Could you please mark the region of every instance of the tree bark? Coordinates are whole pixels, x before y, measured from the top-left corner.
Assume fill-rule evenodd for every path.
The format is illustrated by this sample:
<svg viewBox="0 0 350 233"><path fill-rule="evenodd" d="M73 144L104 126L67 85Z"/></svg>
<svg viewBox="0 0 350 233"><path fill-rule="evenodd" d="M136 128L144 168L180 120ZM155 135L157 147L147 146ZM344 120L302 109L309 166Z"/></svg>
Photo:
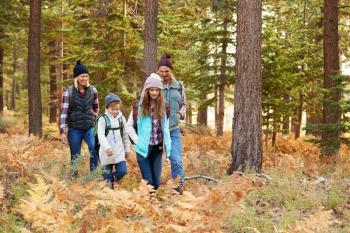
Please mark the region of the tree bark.
<svg viewBox="0 0 350 233"><path fill-rule="evenodd" d="M215 102L214 107L215 113L214 118L215 116L215 127L217 130L218 126L218 87L219 86L215 85L214 90L214 94ZM217 73L215 70L215 74Z"/></svg>
<svg viewBox="0 0 350 233"><path fill-rule="evenodd" d="M3 84L4 80L3 76L4 70L4 48L0 47L0 114L4 113L3 112L4 106L4 88Z"/></svg>
<svg viewBox="0 0 350 233"><path fill-rule="evenodd" d="M66 80L68 80L70 75L69 74L69 64L63 64L63 71L64 69L63 74L63 81Z"/></svg>
<svg viewBox="0 0 350 233"><path fill-rule="evenodd" d="M289 114L285 113L283 117L283 121L282 132L284 134L289 134L289 129L290 119ZM290 98L287 94L285 97L284 95L284 103L287 104L290 102Z"/></svg>
<svg viewBox="0 0 350 233"><path fill-rule="evenodd" d="M273 127L272 136L271 141L272 139L271 143L273 147L276 145L277 136L278 128L277 119L278 121L277 116L277 107L274 105L272 109L273 109L273 121L272 125Z"/></svg>
<svg viewBox="0 0 350 233"><path fill-rule="evenodd" d="M299 103L298 107L296 111L296 121L294 127L294 131L295 139L299 138L300 137L301 129L302 118L303 106L303 95L301 92L299 95Z"/></svg>
<svg viewBox="0 0 350 233"><path fill-rule="evenodd" d="M126 52L127 36L125 29L123 32L123 38L122 57L121 61L122 61L123 72L125 76L126 70ZM127 11L127 0L123 0L122 2L123 16L123 17L126 23Z"/></svg>
<svg viewBox="0 0 350 233"><path fill-rule="evenodd" d="M337 84L335 82L336 75L339 74L340 67L339 62L339 44L338 21L338 0L324 0L324 14L323 37L324 66L324 88L328 91L324 97L325 101L323 103L323 125L327 128L322 134L322 144L324 145L322 149L322 156L329 156L336 155L339 149L340 141L340 131L335 128L339 122L341 114L339 103L340 97L341 99L340 91L335 88Z"/></svg>
<svg viewBox="0 0 350 233"><path fill-rule="evenodd" d="M266 123L265 141L265 145L268 146L269 142L270 132L270 105L268 105L267 108Z"/></svg>
<svg viewBox="0 0 350 233"><path fill-rule="evenodd" d="M15 44L14 42L13 51L13 67L12 65L13 70L13 74L11 88L11 110L14 110L16 106L16 92L17 92L16 88L16 84L17 66L17 49Z"/></svg>
<svg viewBox="0 0 350 233"><path fill-rule="evenodd" d="M144 55L143 59L144 65L144 70L145 76L143 82L151 73L156 72L157 68L157 24L158 4L158 0L145 0L144 15L145 20L144 35Z"/></svg>
<svg viewBox="0 0 350 233"><path fill-rule="evenodd" d="M204 94L200 96L200 103L198 108L197 123L202 126L207 126L207 108L208 110L207 106L203 106L203 102L206 101L206 95Z"/></svg>
<svg viewBox="0 0 350 233"><path fill-rule="evenodd" d="M224 107L225 87L226 83L227 57L228 35L228 20L227 16L224 20L223 26L223 30L224 34L223 33L222 54L220 70L219 89L219 102L218 121L217 132L217 136L223 136L224 124L224 113L225 105Z"/></svg>
<svg viewBox="0 0 350 233"><path fill-rule="evenodd" d="M50 99L49 110L50 108L49 117L49 123L53 123L57 121L57 114L58 106L57 108L58 102L58 97L57 78L58 80L56 66L57 61L56 57L57 49L55 41L51 41L49 42L50 54L49 53L50 58L49 73L50 79L49 84L50 82ZM59 70L61 71L61 67L62 66L61 61L59 62L60 66ZM61 74L61 72L60 71L60 76Z"/></svg>
<svg viewBox="0 0 350 233"><path fill-rule="evenodd" d="M245 170L246 166L260 173L262 168L262 154L263 150L262 145L262 108L261 104L262 84L261 38L262 24L262 0L257 0L253 1L249 0L238 0L237 11L237 40L236 63L236 77L234 97L235 101L235 105L233 123L232 162L227 172L231 174L238 169Z"/></svg>
<svg viewBox="0 0 350 233"><path fill-rule="evenodd" d="M42 136L42 106L41 101L40 78L40 43L41 21L41 0L31 0L30 3L29 33L28 37L28 62L27 60L28 68L28 101L29 123L29 134L33 134L40 137Z"/></svg>
<svg viewBox="0 0 350 233"><path fill-rule="evenodd" d="M188 109L186 115L187 113L186 119L186 123L190 125L192 125L192 121L193 111L192 104L189 100L188 102Z"/></svg>

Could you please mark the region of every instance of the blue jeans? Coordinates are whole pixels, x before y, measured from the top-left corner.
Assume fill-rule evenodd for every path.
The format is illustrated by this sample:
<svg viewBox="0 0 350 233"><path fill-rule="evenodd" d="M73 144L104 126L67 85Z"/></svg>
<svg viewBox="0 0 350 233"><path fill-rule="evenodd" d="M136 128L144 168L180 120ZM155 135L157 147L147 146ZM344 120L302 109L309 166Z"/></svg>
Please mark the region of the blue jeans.
<svg viewBox="0 0 350 233"><path fill-rule="evenodd" d="M70 149L71 157L71 161L73 162L80 156L81 152L82 141L84 140L88 146L88 148L90 152L90 171L92 171L97 168L99 160L98 155L95 150L94 129L95 128L90 128L87 130L80 130L72 128L68 128L68 140Z"/></svg>
<svg viewBox="0 0 350 233"><path fill-rule="evenodd" d="M178 128L171 131L170 130L171 144L170 158L171 166L171 170L172 178L175 179L178 175L180 178L180 182L184 183L184 170L182 162L182 150L181 135L180 128Z"/></svg>
<svg viewBox="0 0 350 233"><path fill-rule="evenodd" d="M124 177L127 173L127 169L126 162L124 161L122 161L116 164L111 164L103 166L103 172L102 177L103 175L104 180L111 180L117 182ZM113 172L113 168L115 167L115 172Z"/></svg>
<svg viewBox="0 0 350 233"><path fill-rule="evenodd" d="M141 155L137 153L137 161L140 168L143 179L145 180L157 190L160 184L162 167L162 145L158 145L156 146L149 146L149 149L148 156L145 158Z"/></svg>

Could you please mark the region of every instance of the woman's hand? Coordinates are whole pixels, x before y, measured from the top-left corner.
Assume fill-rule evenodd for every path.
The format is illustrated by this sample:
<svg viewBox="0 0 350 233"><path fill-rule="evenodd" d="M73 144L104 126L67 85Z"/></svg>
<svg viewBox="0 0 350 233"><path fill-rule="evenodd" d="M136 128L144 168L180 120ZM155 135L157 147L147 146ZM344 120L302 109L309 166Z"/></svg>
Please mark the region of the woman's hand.
<svg viewBox="0 0 350 233"><path fill-rule="evenodd" d="M67 144L67 137L66 133L62 132L64 133L61 133L61 141L63 144Z"/></svg>

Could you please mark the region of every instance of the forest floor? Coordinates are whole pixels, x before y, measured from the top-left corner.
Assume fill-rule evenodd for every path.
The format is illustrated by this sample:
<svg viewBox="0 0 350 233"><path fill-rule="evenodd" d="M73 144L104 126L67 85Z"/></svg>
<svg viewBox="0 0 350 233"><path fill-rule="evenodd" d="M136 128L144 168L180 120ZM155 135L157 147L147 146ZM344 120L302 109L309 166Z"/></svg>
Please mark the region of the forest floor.
<svg viewBox="0 0 350 233"><path fill-rule="evenodd" d="M336 166L319 163L319 151L317 147L301 139L295 140L288 137L279 137L275 147L264 146L264 172L272 179L258 178L252 171L241 175L226 176L226 170L230 162L231 133L219 138L206 129L186 130L183 138L185 167L187 176L203 175L215 178L223 183L201 179L194 179L186 182L186 188L183 195L174 195L172 189L175 185L170 177L170 168L168 162L164 161L161 188L154 194L149 193L150 188L141 179L134 153L127 162L128 174L115 190L109 190L101 179L100 170L93 174L88 173L88 158L85 145L83 157L76 166L79 172L79 178L70 177L70 159L68 147L60 143L56 125L48 124L44 125L44 138L28 137L24 128L25 120L8 113L0 122L0 130L10 125L0 136L0 232L162 232L314 232L350 232L350 150L343 146Z"/></svg>

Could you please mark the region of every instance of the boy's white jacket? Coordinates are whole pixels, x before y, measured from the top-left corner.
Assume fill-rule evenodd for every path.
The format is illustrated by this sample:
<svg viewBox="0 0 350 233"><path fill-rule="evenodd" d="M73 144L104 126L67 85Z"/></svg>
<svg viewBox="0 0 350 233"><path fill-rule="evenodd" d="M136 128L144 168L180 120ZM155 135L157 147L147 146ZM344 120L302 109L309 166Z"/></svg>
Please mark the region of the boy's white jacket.
<svg viewBox="0 0 350 233"><path fill-rule="evenodd" d="M116 117L111 116L106 109L105 113L110 120L112 129L119 127L119 123L118 119L122 117L124 127L123 130L123 139L121 136L120 130L110 130L106 138L105 134L106 122L104 117L100 117L98 121L98 138L100 143L100 147L99 151L100 161L102 166L110 164L115 164L125 160L125 153L130 153L130 142L126 125L126 121L124 117L120 111ZM113 152L113 156L108 156L106 151L111 148Z"/></svg>

